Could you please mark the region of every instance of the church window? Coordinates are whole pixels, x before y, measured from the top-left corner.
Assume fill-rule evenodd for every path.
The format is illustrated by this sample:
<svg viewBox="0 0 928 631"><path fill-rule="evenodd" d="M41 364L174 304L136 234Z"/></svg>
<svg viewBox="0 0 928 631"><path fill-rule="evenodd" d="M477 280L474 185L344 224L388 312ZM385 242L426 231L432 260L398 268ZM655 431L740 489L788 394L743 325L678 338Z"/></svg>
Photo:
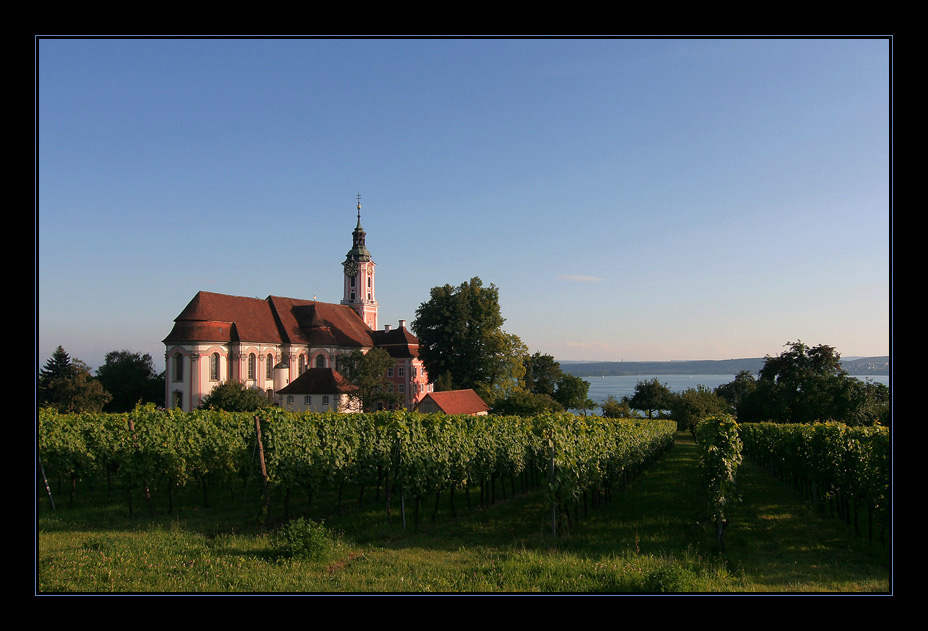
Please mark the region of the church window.
<svg viewBox="0 0 928 631"><path fill-rule="evenodd" d="M316 367L318 368L322 368L326 367L326 359L324 355L320 353L320 354L316 356Z"/></svg>
<svg viewBox="0 0 928 631"><path fill-rule="evenodd" d="M268 354L266 358L266 376L265 374L267 380L271 380L273 377L273 355Z"/></svg>
<svg viewBox="0 0 928 631"><path fill-rule="evenodd" d="M248 379L253 380L256 378L256 363L257 359L255 353L250 353L248 359L248 369L247 367L248 375Z"/></svg>
<svg viewBox="0 0 928 631"><path fill-rule="evenodd" d="M210 379L213 381L218 381L220 377L220 357L218 353L213 353L210 357Z"/></svg>
<svg viewBox="0 0 928 631"><path fill-rule="evenodd" d="M184 375L184 359L182 353L176 353L173 357L173 377L174 381L183 381Z"/></svg>
<svg viewBox="0 0 928 631"><path fill-rule="evenodd" d="M305 370L305 356L301 354L298 358L298 374L302 374Z"/></svg>

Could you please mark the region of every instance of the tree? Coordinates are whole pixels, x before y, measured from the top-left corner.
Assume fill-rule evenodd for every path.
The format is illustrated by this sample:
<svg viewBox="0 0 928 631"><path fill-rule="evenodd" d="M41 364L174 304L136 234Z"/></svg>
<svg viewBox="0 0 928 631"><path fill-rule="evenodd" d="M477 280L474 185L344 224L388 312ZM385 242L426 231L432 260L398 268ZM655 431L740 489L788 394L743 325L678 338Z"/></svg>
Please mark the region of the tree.
<svg viewBox="0 0 928 631"><path fill-rule="evenodd" d="M550 355L537 352L530 356L526 355L522 360L525 367L525 373L523 378L524 388L530 392L554 396L557 388L558 382L563 373L558 362Z"/></svg>
<svg viewBox="0 0 928 631"><path fill-rule="evenodd" d="M506 396L497 400L492 409L493 414L523 416L534 416L546 413L564 412L563 406L549 395L531 392L524 390L518 390L510 393Z"/></svg>
<svg viewBox="0 0 928 631"><path fill-rule="evenodd" d="M563 373L557 381L554 397L565 409L583 410L584 412L595 407L595 403L589 399L588 394L590 383L583 378L568 374Z"/></svg>
<svg viewBox="0 0 928 631"><path fill-rule="evenodd" d="M707 387L701 384L693 388L689 388L680 393L671 395L670 411L672 418L677 424L679 430L689 430L695 438L695 429L697 424L704 419L709 417L728 413L730 409L729 403Z"/></svg>
<svg viewBox="0 0 928 631"><path fill-rule="evenodd" d="M69 375L71 370L71 360L68 353L64 350L62 346L58 346L43 368L39 370L38 386L40 397L40 403L42 393L47 390L51 381L57 378Z"/></svg>
<svg viewBox="0 0 928 631"><path fill-rule="evenodd" d="M821 420L832 420L849 424L870 424L888 419L889 390L881 384L866 383L848 375L841 365L840 356L833 347L825 345L810 347L799 341L786 343L787 350L774 357L767 355L755 386L742 394L737 410L739 421L811 422Z"/></svg>
<svg viewBox="0 0 928 631"><path fill-rule="evenodd" d="M489 404L515 390L524 374L522 359L527 350L519 338L502 330L503 318L500 311L498 288L494 285L485 288L480 278L475 277L457 287L447 285L432 288L429 299L418 307L412 329L419 340L419 354L431 378L447 389L475 389Z"/></svg>
<svg viewBox="0 0 928 631"><path fill-rule="evenodd" d="M359 404L363 411L374 411L378 402L382 402L388 405L402 403L404 399L402 394L393 390L393 384L387 378L387 371L395 365L394 359L384 350L380 348L374 348L365 353L359 350L355 351L348 356L340 359L340 370L344 370L344 376L355 389L349 396Z"/></svg>
<svg viewBox="0 0 928 631"><path fill-rule="evenodd" d="M727 401L732 408L737 412L741 407L743 403L750 393L757 387L757 383L752 373L747 370L741 370L735 377L734 381L727 384L722 384L715 389L716 394Z"/></svg>
<svg viewBox="0 0 928 631"><path fill-rule="evenodd" d="M103 408L108 412L127 412L133 410L138 403L151 403L164 406L164 375L155 372L151 356L147 354L131 353L126 350L107 352L104 365L97 369L96 376L105 389L112 395L112 400Z"/></svg>
<svg viewBox="0 0 928 631"><path fill-rule="evenodd" d="M101 383L92 377L89 367L80 360L72 360L60 345L40 371L38 382L38 402L40 406L52 407L63 413L86 411L102 411L104 405L111 399L111 395L104 389Z"/></svg>
<svg viewBox="0 0 928 631"><path fill-rule="evenodd" d="M202 401L199 407L203 409L215 409L233 412L250 412L265 408L271 407L271 403L263 390L256 388L251 388L238 381L231 380L216 385L213 389Z"/></svg>
<svg viewBox="0 0 928 631"><path fill-rule="evenodd" d="M631 408L647 412L647 418L652 418L654 411L669 410L672 397L672 393L666 385L659 382L657 378L649 380L637 382L633 395L629 401Z"/></svg>
<svg viewBox="0 0 928 631"><path fill-rule="evenodd" d="M606 399L602 404L602 416L608 418L627 418L631 417L631 409L628 397L624 397L620 400L616 399L613 395L608 395Z"/></svg>

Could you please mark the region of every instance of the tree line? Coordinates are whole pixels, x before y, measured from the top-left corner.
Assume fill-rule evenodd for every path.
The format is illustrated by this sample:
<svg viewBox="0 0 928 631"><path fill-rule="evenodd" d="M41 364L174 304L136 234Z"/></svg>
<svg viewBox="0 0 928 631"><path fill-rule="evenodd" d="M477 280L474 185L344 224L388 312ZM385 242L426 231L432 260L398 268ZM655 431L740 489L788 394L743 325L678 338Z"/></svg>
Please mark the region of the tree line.
<svg viewBox="0 0 928 631"><path fill-rule="evenodd" d="M852 426L880 425L889 427L891 421L890 392L886 385L852 377L841 366L840 355L833 347L825 345L811 347L799 341L786 343L787 349L778 355L765 357L763 366L756 377L749 371L740 371L733 381L719 386L713 390L701 385L675 394L657 378L637 383L633 395L619 400L610 396L603 404L603 416L626 417L634 410L644 411L649 418L656 414L669 413L681 429L693 430L700 419L713 415L733 414L739 423L773 422L780 423L807 423L830 420Z"/></svg>
<svg viewBox="0 0 928 631"><path fill-rule="evenodd" d="M77 412L111 412L118 413L131 411L138 403L164 404L165 376L156 372L150 355L135 353L126 350L112 351L106 354L104 364L93 373L87 364L76 358L72 359L62 346L58 347L43 367L39 370L36 393L38 406L42 408L52 408L62 413Z"/></svg>

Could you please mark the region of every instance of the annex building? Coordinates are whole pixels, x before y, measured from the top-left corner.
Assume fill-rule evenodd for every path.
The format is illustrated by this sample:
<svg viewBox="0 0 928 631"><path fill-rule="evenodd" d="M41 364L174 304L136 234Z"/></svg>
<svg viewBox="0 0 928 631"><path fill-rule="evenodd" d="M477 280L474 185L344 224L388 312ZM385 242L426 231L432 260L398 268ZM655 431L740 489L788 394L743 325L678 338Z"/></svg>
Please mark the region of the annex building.
<svg viewBox="0 0 928 631"><path fill-rule="evenodd" d="M339 371L340 358L358 350L364 352L382 347L396 362L386 376L391 387L404 395L405 407L413 410L425 395L433 390L418 354L418 340L406 327L403 319L395 329L390 324L378 329L375 264L365 244L366 234L361 225L359 202L357 225L353 232L352 247L344 259L343 297L339 304L274 296L261 299L199 291L175 319L171 333L164 339L166 364L166 407L189 411L196 408L215 386L225 381L235 380L268 393L269 397L283 407L296 410L323 410L356 411L348 402L349 387Z"/></svg>

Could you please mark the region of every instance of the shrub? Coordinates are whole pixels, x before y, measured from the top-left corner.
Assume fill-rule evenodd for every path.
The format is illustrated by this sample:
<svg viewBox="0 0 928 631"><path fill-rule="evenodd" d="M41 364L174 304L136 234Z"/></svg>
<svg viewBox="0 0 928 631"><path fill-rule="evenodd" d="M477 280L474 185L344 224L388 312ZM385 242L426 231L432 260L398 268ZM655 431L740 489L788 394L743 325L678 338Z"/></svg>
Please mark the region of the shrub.
<svg viewBox="0 0 928 631"><path fill-rule="evenodd" d="M292 558L315 560L325 557L331 549L332 543L328 532L321 521L319 523L301 518L290 521L278 530L274 538L274 549L281 556Z"/></svg>

